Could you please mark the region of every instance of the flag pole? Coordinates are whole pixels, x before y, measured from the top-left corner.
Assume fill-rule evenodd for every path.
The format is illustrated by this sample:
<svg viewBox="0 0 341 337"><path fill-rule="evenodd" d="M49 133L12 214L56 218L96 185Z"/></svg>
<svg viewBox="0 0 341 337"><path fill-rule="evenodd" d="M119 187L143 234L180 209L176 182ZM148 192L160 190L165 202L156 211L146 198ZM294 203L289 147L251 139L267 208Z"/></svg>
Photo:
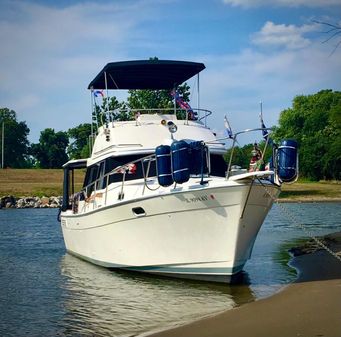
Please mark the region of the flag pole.
<svg viewBox="0 0 341 337"><path fill-rule="evenodd" d="M104 72L105 85L106 91L106 106L107 118L106 116L107 120L107 126L110 120L109 113L109 94L108 89L107 76L107 72ZM103 96L102 97L103 99Z"/></svg>
<svg viewBox="0 0 341 337"><path fill-rule="evenodd" d="M262 120L262 101L260 101L260 114Z"/></svg>
<svg viewBox="0 0 341 337"><path fill-rule="evenodd" d="M200 111L200 77L198 72L197 77L197 102L198 108Z"/></svg>

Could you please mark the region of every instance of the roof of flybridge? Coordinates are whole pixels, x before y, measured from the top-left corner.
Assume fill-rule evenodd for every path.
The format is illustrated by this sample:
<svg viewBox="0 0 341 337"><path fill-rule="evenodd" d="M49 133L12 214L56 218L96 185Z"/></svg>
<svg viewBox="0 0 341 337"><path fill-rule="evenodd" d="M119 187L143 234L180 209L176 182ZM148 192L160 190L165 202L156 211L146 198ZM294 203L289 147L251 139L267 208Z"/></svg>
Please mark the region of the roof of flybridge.
<svg viewBox="0 0 341 337"><path fill-rule="evenodd" d="M154 90L163 89L172 89L194 76L204 69L205 69L205 65L202 63L183 61L159 60L138 60L134 61L129 61L108 63L88 86L88 89L150 89Z"/></svg>

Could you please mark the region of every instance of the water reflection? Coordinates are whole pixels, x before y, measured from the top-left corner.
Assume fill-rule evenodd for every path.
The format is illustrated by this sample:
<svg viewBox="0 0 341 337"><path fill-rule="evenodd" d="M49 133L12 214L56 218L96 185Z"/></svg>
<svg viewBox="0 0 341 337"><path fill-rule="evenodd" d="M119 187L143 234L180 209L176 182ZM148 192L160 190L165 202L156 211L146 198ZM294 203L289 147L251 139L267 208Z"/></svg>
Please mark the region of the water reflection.
<svg viewBox="0 0 341 337"><path fill-rule="evenodd" d="M297 204L274 205L261 229L255 245L251 259L245 266L246 285L232 286L163 278L149 277L139 274L113 272L96 266L65 254L65 250L60 225L56 220L57 211L53 209L29 209L0 211L0 307L1 311L0 336L127 336L152 329L199 318L258 298L270 295L296 278L295 270L286 267L289 257L286 251L298 239L308 236L288 218L288 212L295 218L297 223L303 223L307 229L317 236L341 230L341 203L315 204ZM289 211L284 213L280 209L283 205Z"/></svg>
<svg viewBox="0 0 341 337"><path fill-rule="evenodd" d="M98 336L130 336L140 332L149 331L158 328L186 322L248 302L253 301L254 297L249 287L244 284L231 286L222 284L203 283L193 281L163 278L158 278L137 273L111 271L88 263L67 254L62 257L60 265L61 273L64 278L63 287L64 317L60 323L60 327L66 335L88 336L94 334Z"/></svg>

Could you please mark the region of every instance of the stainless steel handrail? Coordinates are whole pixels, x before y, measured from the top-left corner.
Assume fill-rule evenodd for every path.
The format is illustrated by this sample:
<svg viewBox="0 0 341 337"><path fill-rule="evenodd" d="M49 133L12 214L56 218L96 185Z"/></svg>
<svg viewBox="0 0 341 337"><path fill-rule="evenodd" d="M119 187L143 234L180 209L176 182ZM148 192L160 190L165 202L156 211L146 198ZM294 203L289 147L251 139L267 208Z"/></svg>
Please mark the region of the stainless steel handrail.
<svg viewBox="0 0 341 337"><path fill-rule="evenodd" d="M105 113L109 115L109 122L115 122L114 120L114 116L119 114L122 113L127 113L127 114L131 113L134 115L138 113L143 114L151 114L155 113L164 114L171 114L176 115L177 112L181 113L184 112L186 113L184 120L186 121L191 120L190 115L193 112L198 114L198 116L195 120L201 121L205 118L205 126L207 126L207 117L208 117L214 113L210 110L198 108L187 109L161 108L150 108L132 109L126 108L128 109L118 109L106 111ZM204 114L201 117L200 114Z"/></svg>
<svg viewBox="0 0 341 337"><path fill-rule="evenodd" d="M273 128L256 128L252 129L246 129L242 131L235 133L232 138L233 140L229 162L226 174L226 179L228 179L230 175L231 166L236 142L237 142L237 136L238 136L245 133L257 131L273 131ZM262 152L263 153L262 158L262 160L267 147L269 138L271 133L268 133L268 134L265 146ZM232 139L228 137L224 139Z"/></svg>
<svg viewBox="0 0 341 337"><path fill-rule="evenodd" d="M81 193L85 193L85 198L89 198L93 197L94 202L92 207L95 208L97 190L101 190L104 188L98 188L99 184L105 182L106 180L106 184L104 194L105 206L107 203L108 188L110 180L110 176L117 174L123 174L122 182L121 187L120 196L123 200L124 190L125 178L130 165L136 164L140 163L142 167L143 178L146 184L149 177L149 168L146 173L143 166L145 162L149 163L155 160L155 153L135 160L119 166L102 176L98 178L86 186L82 188L81 192L78 196L77 202L81 201L80 200ZM89 197L88 195L88 191L91 190ZM71 199L73 203L74 202L72 197Z"/></svg>

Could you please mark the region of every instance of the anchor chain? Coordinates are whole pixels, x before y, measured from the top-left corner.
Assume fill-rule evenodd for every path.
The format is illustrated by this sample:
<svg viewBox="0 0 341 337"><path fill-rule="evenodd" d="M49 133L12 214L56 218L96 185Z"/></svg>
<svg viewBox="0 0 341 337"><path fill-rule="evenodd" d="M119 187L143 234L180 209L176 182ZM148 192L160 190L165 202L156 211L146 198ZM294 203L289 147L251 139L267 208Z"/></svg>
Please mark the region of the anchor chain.
<svg viewBox="0 0 341 337"><path fill-rule="evenodd" d="M289 219L296 226L302 229L309 237L315 241L317 245L318 245L324 249L333 256L341 262L341 256L337 253L334 252L315 236L314 236L310 230L309 230L302 224L296 218L283 204L279 203L278 198L277 198L273 195L271 193L265 185L261 182L259 178L257 178L260 183L263 187L266 192L271 198L278 206L281 210Z"/></svg>

